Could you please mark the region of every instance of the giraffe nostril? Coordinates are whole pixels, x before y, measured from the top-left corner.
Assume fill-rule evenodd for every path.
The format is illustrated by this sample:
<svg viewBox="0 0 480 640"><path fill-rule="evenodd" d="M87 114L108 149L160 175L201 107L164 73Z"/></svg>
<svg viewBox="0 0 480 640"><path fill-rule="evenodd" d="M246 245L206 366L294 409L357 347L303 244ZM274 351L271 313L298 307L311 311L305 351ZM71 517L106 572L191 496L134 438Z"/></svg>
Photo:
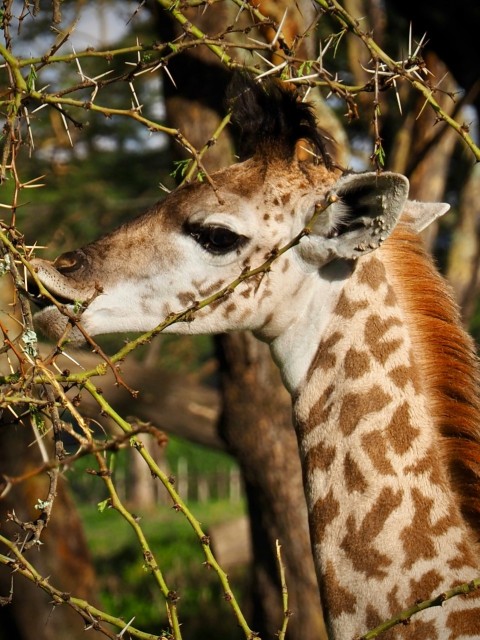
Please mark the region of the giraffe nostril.
<svg viewBox="0 0 480 640"><path fill-rule="evenodd" d="M56 258L53 264L56 269L61 273L70 273L75 271L81 268L85 263L85 258L84 254L80 251L70 251L62 254Z"/></svg>

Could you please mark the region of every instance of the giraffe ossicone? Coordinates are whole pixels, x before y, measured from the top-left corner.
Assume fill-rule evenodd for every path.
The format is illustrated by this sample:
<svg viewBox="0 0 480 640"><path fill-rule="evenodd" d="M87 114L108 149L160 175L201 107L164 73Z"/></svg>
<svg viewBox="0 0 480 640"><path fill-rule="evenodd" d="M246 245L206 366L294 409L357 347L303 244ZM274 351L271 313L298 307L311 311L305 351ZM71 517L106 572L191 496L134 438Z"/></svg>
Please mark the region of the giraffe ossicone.
<svg viewBox="0 0 480 640"><path fill-rule="evenodd" d="M448 209L448 205L409 202L407 179L392 173L341 174L330 158L327 139L317 128L312 110L290 90L271 81L262 85L247 80L234 104L246 151L244 160L211 176L217 191L207 183L186 185L174 192L147 213L81 249L61 256L54 262L33 260L41 281L53 293L73 302L93 298L81 316L81 324L91 335L119 331L145 331L156 327L165 317L215 293L296 237L310 222L319 205L327 204L300 242L274 260L269 271L241 282L230 295L196 312L191 322L172 325L167 331L179 333L208 333L251 329L269 345L292 397L307 499L312 546L330 637L334 640L354 638L418 601L427 599L480 575L480 432L479 377L473 341L464 333L451 293L422 246L418 232ZM480 639L480 594L476 592L417 614L408 626L395 627L380 637L434 640ZM61 336L68 321L54 306L36 314L37 325L54 338Z"/></svg>

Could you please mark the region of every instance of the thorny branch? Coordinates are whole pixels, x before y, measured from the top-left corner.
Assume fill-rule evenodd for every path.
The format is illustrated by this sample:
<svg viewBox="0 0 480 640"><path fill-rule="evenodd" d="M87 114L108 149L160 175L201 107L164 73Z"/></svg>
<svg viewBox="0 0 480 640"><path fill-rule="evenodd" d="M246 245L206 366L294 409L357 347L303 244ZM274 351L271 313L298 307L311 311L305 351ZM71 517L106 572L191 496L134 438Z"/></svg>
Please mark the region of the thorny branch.
<svg viewBox="0 0 480 640"><path fill-rule="evenodd" d="M55 604L69 604L88 624L110 638L121 638L126 630L131 637L152 640L156 637L53 587L26 558L29 548L39 544L53 508L59 474L82 457L91 455L97 467L89 471L104 482L109 495L108 506L115 509L132 527L147 566L165 602L170 629L168 638L182 639L176 597L169 588L137 518L121 502L104 454L128 445L136 449L154 475L164 485L176 510L183 513L198 537L205 555L205 565L214 569L246 639L256 637L246 621L225 574L212 553L208 538L171 481L160 469L138 437L144 432L163 438L153 426L130 424L112 408L91 378L103 376L110 367L118 384L125 386L118 366L130 353L175 322L189 321L198 311L231 294L246 279L264 277L276 259L297 244L309 232L314 219L285 246L273 251L263 264L247 269L220 291L163 320L155 329L131 341L110 357L83 331L80 315L70 313L44 289L29 264L32 252L16 227L16 215L22 192L40 187L39 178L22 184L17 168L18 152L22 144L34 150L35 123L31 116L43 108L58 110L69 135L68 124L80 128L85 117L128 118L155 134L167 135L187 150L191 160L183 175L187 181L202 177L217 189L201 161L230 121L227 115L202 149L197 150L181 132L143 114L134 86L146 76L162 69L173 83L168 62L187 49L204 47L228 70L245 69L261 78L269 74L304 87L307 92L314 87L345 102L349 119L359 116L355 99L360 93L373 94L374 145L371 159L380 171L385 161L380 132L380 92L397 91L397 83L406 82L422 95L438 117L459 134L478 161L480 152L465 126L443 110L434 97L439 88L432 84L421 58L421 47L403 60L394 60L361 28L358 20L347 12L337 0L315 0L322 12L331 16L340 24L341 32L328 37L321 43L318 58L306 61L296 54L304 33L290 43L283 30L286 14L278 22L246 0L231 0L240 14L249 16L247 27L235 22L216 35L206 34L186 16L186 9L196 6L206 11L215 11L216 0L156 1L182 27L182 36L173 42L139 44L104 50L64 51L74 27L64 30L44 55L33 57L18 57L13 50L15 20L11 0L4 2L0 20L4 43L0 45L6 88L0 95L0 109L4 117L2 153L0 157L0 183L13 179L13 194L10 204L0 204L12 217L0 223L2 273L8 273L14 284L16 301L19 305L19 335L13 338L2 322L0 327L5 341L0 353L8 357L9 369L1 379L0 407L21 422L29 418L34 429L38 429L40 417L51 426L53 450L38 467L17 477L4 477L0 499L11 487L37 474L48 474L50 484L44 500L38 500L39 517L34 522L23 522L13 513L11 519L28 537L20 544L0 535L7 552L0 555L1 564L26 577L48 593ZM25 283L26 270L37 284L39 291L69 317L69 324L64 336L46 358L41 359L36 350L36 340ZM364 43L372 59L367 70L372 79L361 85L348 85L327 69L345 32L351 32ZM75 325L102 360L93 370L74 373L58 369L57 356L66 352L64 340ZM89 423L82 415L76 400L83 390L94 398L102 412L119 427L121 434L101 442L94 438ZM444 600L479 587L478 580L411 608L363 636L362 640L373 638L427 607L436 606ZM62 88L40 87L40 79L46 69L54 69L59 65L73 65L79 77ZM131 104L113 108L101 100L110 87L123 84L131 89ZM40 13L40 2L23 3L17 26ZM278 637L284 637L289 616L287 588L282 574L284 621ZM68 455L63 447L63 431L79 444L76 452ZM106 66L91 78L82 66L95 61ZM60 1L52 1L52 21L61 24ZM251 35L266 27L275 34L269 42ZM237 57L237 50L249 51L255 63L247 65ZM107 66L114 60L125 60L125 70L115 72ZM114 635L104 626L107 622L121 631ZM331 204L327 202L317 207L314 218ZM68 421L61 420L64 409L73 417ZM66 394L73 389L78 393L73 400Z"/></svg>

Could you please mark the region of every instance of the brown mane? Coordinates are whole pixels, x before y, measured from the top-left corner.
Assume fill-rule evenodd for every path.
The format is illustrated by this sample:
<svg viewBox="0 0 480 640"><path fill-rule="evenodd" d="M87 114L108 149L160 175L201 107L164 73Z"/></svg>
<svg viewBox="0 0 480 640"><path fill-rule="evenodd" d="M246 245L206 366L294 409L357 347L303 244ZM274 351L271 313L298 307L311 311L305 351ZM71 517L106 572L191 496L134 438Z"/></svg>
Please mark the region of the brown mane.
<svg viewBox="0 0 480 640"><path fill-rule="evenodd" d="M480 377L474 342L462 327L459 310L450 289L438 272L417 233L405 223L400 223L389 241L385 243L384 259L388 270L395 279L395 289L401 305L407 310L415 353L422 370L427 395L432 401L432 412L441 435L440 442L441 451L449 471L452 486L459 496L462 514L475 533L477 539L480 543L480 395L479 391Z"/></svg>

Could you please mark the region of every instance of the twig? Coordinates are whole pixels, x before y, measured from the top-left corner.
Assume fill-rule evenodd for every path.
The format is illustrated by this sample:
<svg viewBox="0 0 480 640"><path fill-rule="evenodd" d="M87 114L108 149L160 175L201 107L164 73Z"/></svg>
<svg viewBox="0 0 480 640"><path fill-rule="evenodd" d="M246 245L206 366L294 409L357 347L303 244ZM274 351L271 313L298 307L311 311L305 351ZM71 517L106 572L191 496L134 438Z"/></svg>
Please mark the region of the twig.
<svg viewBox="0 0 480 640"><path fill-rule="evenodd" d="M406 609L393 618L381 624L363 635L357 637L355 640L371 640L378 637L383 633L397 625L406 623L416 614L429 608L438 606L442 606L444 602L454 597L461 595L466 595L480 588L480 577L465 584L463 584L439 594L433 598L416 604Z"/></svg>
<svg viewBox="0 0 480 640"><path fill-rule="evenodd" d="M292 613L288 607L288 590L285 575L285 570L281 554L281 546L278 540L276 540L276 553L280 576L280 581L282 592L283 617L282 626L278 633L278 640L284 640L286 633L289 619Z"/></svg>
<svg viewBox="0 0 480 640"><path fill-rule="evenodd" d="M0 534L0 543L6 546L12 557L0 553L0 565L4 565L16 573L21 575L39 587L49 595L55 605L62 605L67 604L80 613L85 620L93 625L95 629L110 637L113 637L108 631L101 627L100 622L110 624L119 629L123 629L125 625L125 620L111 615L93 606L86 600L74 597L69 593L63 592L52 585L49 579L43 577L26 558L14 543L4 536ZM158 634L149 634L130 626L129 633L132 637L142 640L159 640Z"/></svg>
<svg viewBox="0 0 480 640"><path fill-rule="evenodd" d="M374 60L381 60L388 69L394 74L406 79L413 87L423 95L428 103L435 112L438 118L444 121L458 133L462 138L474 155L477 161L480 161L480 147L477 146L469 134L464 125L458 122L446 113L434 98L433 91L425 82L419 80L414 74L409 71L408 67L403 66L386 54L370 35L362 31L359 27L359 22L348 13L340 4L337 0L315 0L315 2L331 15L345 28L346 28L362 40L368 49Z"/></svg>
<svg viewBox="0 0 480 640"><path fill-rule="evenodd" d="M193 515L176 490L172 481L159 467L141 441L136 436L132 436L131 442L145 461L153 475L159 478L169 494L173 502L174 509L183 513L199 539L206 558L206 565L214 569L218 576L224 590L224 596L234 612L247 640L251 640L254 636L254 632L250 628L232 591L227 575L220 566L211 551L209 538L202 529L200 523ZM132 426L118 414L98 391L90 380L85 383L84 387L94 398L105 413L126 433L132 435ZM118 505L123 514L122 507ZM117 503L111 506L117 507ZM164 592L164 585L161 592Z"/></svg>

